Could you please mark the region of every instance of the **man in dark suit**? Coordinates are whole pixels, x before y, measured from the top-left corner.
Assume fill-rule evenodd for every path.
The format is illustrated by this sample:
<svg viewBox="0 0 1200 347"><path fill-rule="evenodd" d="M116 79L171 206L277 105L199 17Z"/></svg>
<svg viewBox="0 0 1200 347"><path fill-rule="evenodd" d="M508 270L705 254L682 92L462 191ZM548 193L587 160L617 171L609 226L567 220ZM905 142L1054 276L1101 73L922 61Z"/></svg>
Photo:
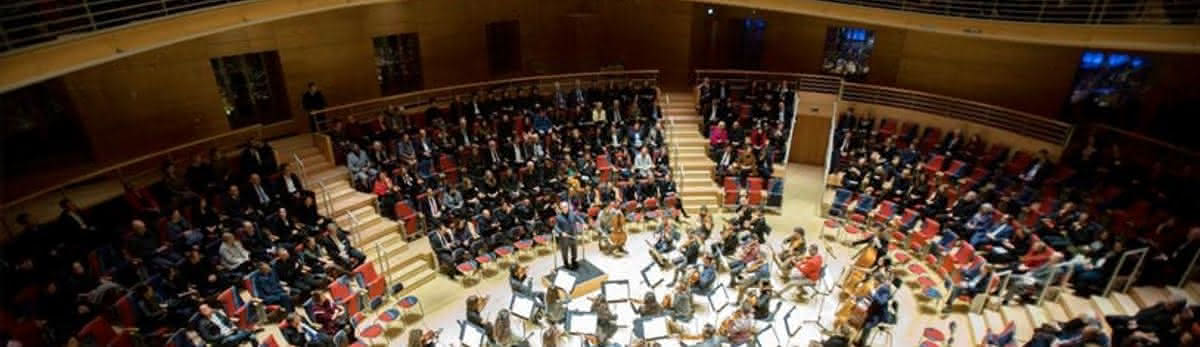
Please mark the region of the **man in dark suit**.
<svg viewBox="0 0 1200 347"><path fill-rule="evenodd" d="M431 224L436 225L440 224L448 212L444 206L437 200L437 196L432 188L426 188L425 192L418 198L418 204L424 216Z"/></svg>
<svg viewBox="0 0 1200 347"><path fill-rule="evenodd" d="M503 155L497 144L494 140L489 140L487 149L482 154L482 160L484 167L494 169L502 167L505 165L505 160L506 156Z"/></svg>
<svg viewBox="0 0 1200 347"><path fill-rule="evenodd" d="M429 234L429 240L431 248L435 251L435 254L438 258L441 269L441 271L452 279L456 277L458 273L455 267L458 263L458 259L455 259L453 255L455 251L461 243L457 238L449 227L443 225L434 232Z"/></svg>
<svg viewBox="0 0 1200 347"><path fill-rule="evenodd" d="M569 216L569 207L565 202L558 205L556 209L557 213L554 219L554 232L558 237L558 241L564 267L573 270L577 269L578 248L576 226Z"/></svg>
<svg viewBox="0 0 1200 347"><path fill-rule="evenodd" d="M246 200L243 196L240 189L237 185L230 185L226 193L222 195L220 200L223 214L229 217L242 217L253 214L254 209L253 205Z"/></svg>
<svg viewBox="0 0 1200 347"><path fill-rule="evenodd" d="M288 344L301 347L334 347L335 345L332 337L314 328L308 321L298 314L293 313L288 316L286 326L282 327L280 330Z"/></svg>
<svg viewBox="0 0 1200 347"><path fill-rule="evenodd" d="M197 332L205 342L220 347L235 347L247 342L252 346L258 347L258 345L253 332L241 329L223 313L213 309L207 304L200 304L198 311L200 315L195 328Z"/></svg>

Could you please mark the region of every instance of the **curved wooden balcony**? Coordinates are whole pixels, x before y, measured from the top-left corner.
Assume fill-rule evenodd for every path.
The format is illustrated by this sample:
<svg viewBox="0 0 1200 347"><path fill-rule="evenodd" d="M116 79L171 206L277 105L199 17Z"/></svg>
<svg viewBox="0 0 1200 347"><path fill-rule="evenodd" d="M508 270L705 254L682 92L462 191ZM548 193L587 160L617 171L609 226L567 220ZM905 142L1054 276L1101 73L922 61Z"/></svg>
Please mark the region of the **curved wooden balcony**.
<svg viewBox="0 0 1200 347"><path fill-rule="evenodd" d="M914 111L923 114L961 121L982 127L1006 131L1019 136L1053 145L1058 152L1068 144L1074 129L1073 125L1032 114L971 101L916 91L858 83L846 82L836 76L737 70L696 70L695 77L699 79L729 80L740 82L756 80L763 81L787 81L798 91L833 95L835 101L844 104L861 103ZM878 114L884 117L893 117L896 115Z"/></svg>
<svg viewBox="0 0 1200 347"><path fill-rule="evenodd" d="M1186 24L1169 24L1165 21L1156 22L1143 20L1129 21L1117 24L1104 20L1106 24L1070 23L1060 23L1004 20L1000 18L973 18L945 11L922 11L908 10L911 4L922 3L922 0L846 0L842 1L824 0L684 0L698 3L757 9L819 17L845 21L871 24L917 31L1006 41L1097 49L1113 49L1181 53L1200 53L1200 27L1195 16ZM902 3L904 10L892 9L886 6L872 7L860 5L869 2ZM946 2L929 0L929 3L942 4ZM999 4L1016 2L1000 0ZM1111 15L1097 15L1102 19ZM966 2L957 0L953 3ZM1024 13L1031 16L1036 14Z"/></svg>
<svg viewBox="0 0 1200 347"><path fill-rule="evenodd" d="M553 90L557 82L564 90L574 88L577 82L586 87L596 83L605 83L611 81L632 81L636 82L647 81L656 86L659 70L622 70L618 71L593 72L537 76L471 83L400 94L331 107L315 112L314 115L322 115L324 119L318 122L318 129L324 130L327 125L334 121L347 119L351 117L360 117L377 115L390 105L402 106L408 112L429 106L445 104L453 100L456 96L469 100L472 94L479 92L506 91L513 91L517 89L535 87L541 90Z"/></svg>

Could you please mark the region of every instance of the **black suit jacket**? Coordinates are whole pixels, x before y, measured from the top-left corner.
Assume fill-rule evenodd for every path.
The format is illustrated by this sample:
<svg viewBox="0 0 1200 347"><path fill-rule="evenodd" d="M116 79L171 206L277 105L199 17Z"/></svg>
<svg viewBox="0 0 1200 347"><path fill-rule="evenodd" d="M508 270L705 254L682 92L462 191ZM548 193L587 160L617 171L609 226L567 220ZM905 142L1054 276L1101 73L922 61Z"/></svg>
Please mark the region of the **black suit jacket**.
<svg viewBox="0 0 1200 347"><path fill-rule="evenodd" d="M195 327L198 334L202 339L208 343L219 346L223 346L221 343L224 336L220 334L220 328L208 318L200 317L198 320L197 326ZM237 326L223 313L219 311L215 311L211 314L215 316L227 327L236 330Z"/></svg>

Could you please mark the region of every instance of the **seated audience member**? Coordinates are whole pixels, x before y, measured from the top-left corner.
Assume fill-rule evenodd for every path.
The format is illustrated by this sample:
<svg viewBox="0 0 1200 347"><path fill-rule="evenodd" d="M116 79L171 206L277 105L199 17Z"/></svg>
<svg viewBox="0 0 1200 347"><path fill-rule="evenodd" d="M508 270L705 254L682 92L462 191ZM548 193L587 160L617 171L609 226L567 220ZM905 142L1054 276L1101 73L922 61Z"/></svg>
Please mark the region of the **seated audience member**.
<svg viewBox="0 0 1200 347"><path fill-rule="evenodd" d="M323 289L318 289L313 291L311 298L313 303L309 308L312 312L307 312L314 322L320 325L320 331L331 336L337 336L338 332L345 331L353 339L355 335L351 333L353 328L348 317L344 307L336 303L329 292Z"/></svg>
<svg viewBox="0 0 1200 347"><path fill-rule="evenodd" d="M946 281L946 286L949 291L945 306L942 310L943 314L949 313L953 305L961 295L965 295L972 298L976 295L986 292L993 276L990 264L983 264L977 267L969 268L961 270L962 280L957 283Z"/></svg>
<svg viewBox="0 0 1200 347"><path fill-rule="evenodd" d="M293 305L291 296L293 289L286 286L281 282L269 264L265 262L260 262L256 272L251 275L251 280L254 286L255 298L268 305L278 305L284 308L285 312L291 312Z"/></svg>
<svg viewBox="0 0 1200 347"><path fill-rule="evenodd" d="M335 344L331 336L316 329L305 318L298 314L294 313L288 315L286 322L286 326L280 329L283 336L287 343L295 346L310 347L334 347Z"/></svg>
<svg viewBox="0 0 1200 347"><path fill-rule="evenodd" d="M201 304L198 309L199 315L199 320L195 329L204 341L215 346L228 347L234 347L239 346L244 343L248 343L252 346L257 346L257 342L253 332L240 329L235 322L228 317L221 311L212 309L208 304Z"/></svg>

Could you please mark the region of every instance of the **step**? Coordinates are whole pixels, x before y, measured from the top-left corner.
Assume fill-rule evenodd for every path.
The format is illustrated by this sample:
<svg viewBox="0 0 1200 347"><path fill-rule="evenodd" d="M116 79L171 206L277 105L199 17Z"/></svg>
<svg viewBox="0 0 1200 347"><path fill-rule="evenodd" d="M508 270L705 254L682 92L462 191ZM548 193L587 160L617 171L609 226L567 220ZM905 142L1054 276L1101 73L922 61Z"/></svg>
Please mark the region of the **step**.
<svg viewBox="0 0 1200 347"><path fill-rule="evenodd" d="M697 148L693 147L686 151L681 149L679 153L675 155L673 159L678 161L691 160L703 160L708 162L713 163L711 159L707 155L703 148L700 148L700 150L696 150Z"/></svg>
<svg viewBox="0 0 1200 347"><path fill-rule="evenodd" d="M1076 296L1063 293L1059 295L1059 304L1063 307L1064 311L1069 318L1074 318L1086 314L1091 316L1094 318L1102 319L1103 315L1098 313L1098 311L1092 301L1087 299Z"/></svg>
<svg viewBox="0 0 1200 347"><path fill-rule="evenodd" d="M397 232L387 234L382 238L377 241L381 244L384 257L388 259L394 259L400 256L409 249L408 244L404 239L403 235ZM400 231L399 224L400 223L392 222L396 224L390 227L395 230Z"/></svg>
<svg viewBox="0 0 1200 347"><path fill-rule="evenodd" d="M313 171L307 172L307 178L305 181L305 187L313 187L317 186L317 182L322 182L323 180L327 184L337 180L348 180L349 176L349 171L347 167L339 166L320 171Z"/></svg>
<svg viewBox="0 0 1200 347"><path fill-rule="evenodd" d="M307 147L299 148L290 150L290 153L286 153L289 158L294 154L304 159L316 157L324 158L323 154L317 147L313 146L309 146Z"/></svg>
<svg viewBox="0 0 1200 347"><path fill-rule="evenodd" d="M1180 287L1171 286L1167 286L1166 289L1173 297L1183 298L1187 300L1188 305L1196 305L1200 302L1200 298L1194 293L1190 291Z"/></svg>
<svg viewBox="0 0 1200 347"><path fill-rule="evenodd" d="M1030 319L1030 323L1035 327L1039 327L1047 323L1052 322L1052 320L1043 308L1032 304L1026 304L1028 305L1023 305Z"/></svg>
<svg viewBox="0 0 1200 347"><path fill-rule="evenodd" d="M679 161L677 164L684 168L690 173L692 171L707 171L711 170L716 167L714 163L706 159L691 159L693 160Z"/></svg>
<svg viewBox="0 0 1200 347"><path fill-rule="evenodd" d="M334 168L334 165L328 161L323 159L310 162L305 163L304 173L311 177L311 173L323 172Z"/></svg>
<svg viewBox="0 0 1200 347"><path fill-rule="evenodd" d="M1185 284L1185 288L1189 291L1195 294L1200 295L1200 282L1189 282Z"/></svg>
<svg viewBox="0 0 1200 347"><path fill-rule="evenodd" d="M1111 301L1117 306L1121 308L1119 309L1127 314L1133 314L1139 311L1140 309L1136 302L1132 297L1125 293L1114 292L1109 295Z"/></svg>
<svg viewBox="0 0 1200 347"><path fill-rule="evenodd" d="M370 206L374 203L375 199L373 195L356 191L352 191L338 198L333 200L332 205L333 215L343 214L345 211L360 208L364 206ZM319 202L318 205L320 211L326 211L323 202Z"/></svg>
<svg viewBox="0 0 1200 347"><path fill-rule="evenodd" d="M694 187L716 187L714 182L708 179L685 179L681 184L683 188Z"/></svg>
<svg viewBox="0 0 1200 347"><path fill-rule="evenodd" d="M666 117L668 126L673 123L681 125L683 124L687 124L687 126L694 127L701 122L702 119L697 115L693 114L689 115L685 114L673 114Z"/></svg>
<svg viewBox="0 0 1200 347"><path fill-rule="evenodd" d="M269 141L270 146L277 151L290 151L307 147L313 147L313 135L308 133L275 140Z"/></svg>
<svg viewBox="0 0 1200 347"><path fill-rule="evenodd" d="M392 267L392 273L395 274L397 279L403 282L406 282L411 280L422 274L426 270L432 270L432 265L420 257L411 257L416 261L410 261L406 264L398 264Z"/></svg>
<svg viewBox="0 0 1200 347"><path fill-rule="evenodd" d="M1092 307L1099 313L1104 316L1115 315L1129 315L1137 312L1125 312L1122 307L1115 302L1113 298L1109 297L1104 297L1096 295L1091 297L1090 300Z"/></svg>
<svg viewBox="0 0 1200 347"><path fill-rule="evenodd" d="M1072 318L1068 315L1060 304L1053 301L1047 300L1042 303L1041 307L1043 308L1046 313L1048 318L1056 322L1066 322Z"/></svg>
<svg viewBox="0 0 1200 347"><path fill-rule="evenodd" d="M356 234L359 238L361 245L368 247L390 235L395 234L399 235L399 224L396 222L377 217L375 217L370 225L363 227ZM399 239L404 239L401 235Z"/></svg>
<svg viewBox="0 0 1200 347"><path fill-rule="evenodd" d="M986 326L989 332L997 333L1004 330L1005 326L1008 321L1004 319L1000 312L993 310L984 310L983 315Z"/></svg>
<svg viewBox="0 0 1200 347"><path fill-rule="evenodd" d="M355 209L353 209L351 213L357 218L361 226L367 224L368 219L375 219L379 217L373 206L365 206ZM348 230L353 227L352 222L347 213L343 213L335 217L335 222L340 226Z"/></svg>
<svg viewBox="0 0 1200 347"><path fill-rule="evenodd" d="M328 162L329 160L321 153L314 148L310 151L307 151L303 153L298 153L302 161L305 163L306 167L310 166L313 164L321 162Z"/></svg>
<svg viewBox="0 0 1200 347"><path fill-rule="evenodd" d="M698 135L694 137L678 137L674 139L670 139L669 143L680 146L689 145L693 146L698 145L703 146L708 144L709 140L702 137Z"/></svg>
<svg viewBox="0 0 1200 347"><path fill-rule="evenodd" d="M1035 327L1028 313L1022 306L1002 306L1000 309L1000 314L1004 320L1014 322L1015 328L1015 337L1019 340L1024 341L1028 341L1032 335Z"/></svg>
<svg viewBox="0 0 1200 347"><path fill-rule="evenodd" d="M324 199L321 194L328 192L328 198L335 201L354 193L367 194L359 192L351 187L346 181L336 181L339 182L345 182L345 184L340 184L336 185L326 184L325 188L318 187L313 191L318 194L317 197L319 203Z"/></svg>
<svg viewBox="0 0 1200 347"><path fill-rule="evenodd" d="M1129 290L1129 295L1140 308L1145 308L1165 301L1169 299L1169 294L1165 289L1157 287L1146 287L1134 287Z"/></svg>
<svg viewBox="0 0 1200 347"><path fill-rule="evenodd" d="M691 154L697 154L706 158L707 158L707 149L703 146L677 146L678 155Z"/></svg>
<svg viewBox="0 0 1200 347"><path fill-rule="evenodd" d="M400 291L399 295L408 295L417 289L437 279L439 274L433 269L424 269L421 273L414 278L408 281L401 281L405 286L404 290Z"/></svg>
<svg viewBox="0 0 1200 347"><path fill-rule="evenodd" d="M320 193L326 190L330 191L332 193L340 191L345 189L349 189L354 190L350 186L349 180L332 180L324 183L324 187L316 185L309 189L316 193Z"/></svg>
<svg viewBox="0 0 1200 347"><path fill-rule="evenodd" d="M972 313L968 313L967 317L968 325L967 329L971 340L971 345L974 346L982 345L986 336L987 329L985 319L981 314Z"/></svg>

